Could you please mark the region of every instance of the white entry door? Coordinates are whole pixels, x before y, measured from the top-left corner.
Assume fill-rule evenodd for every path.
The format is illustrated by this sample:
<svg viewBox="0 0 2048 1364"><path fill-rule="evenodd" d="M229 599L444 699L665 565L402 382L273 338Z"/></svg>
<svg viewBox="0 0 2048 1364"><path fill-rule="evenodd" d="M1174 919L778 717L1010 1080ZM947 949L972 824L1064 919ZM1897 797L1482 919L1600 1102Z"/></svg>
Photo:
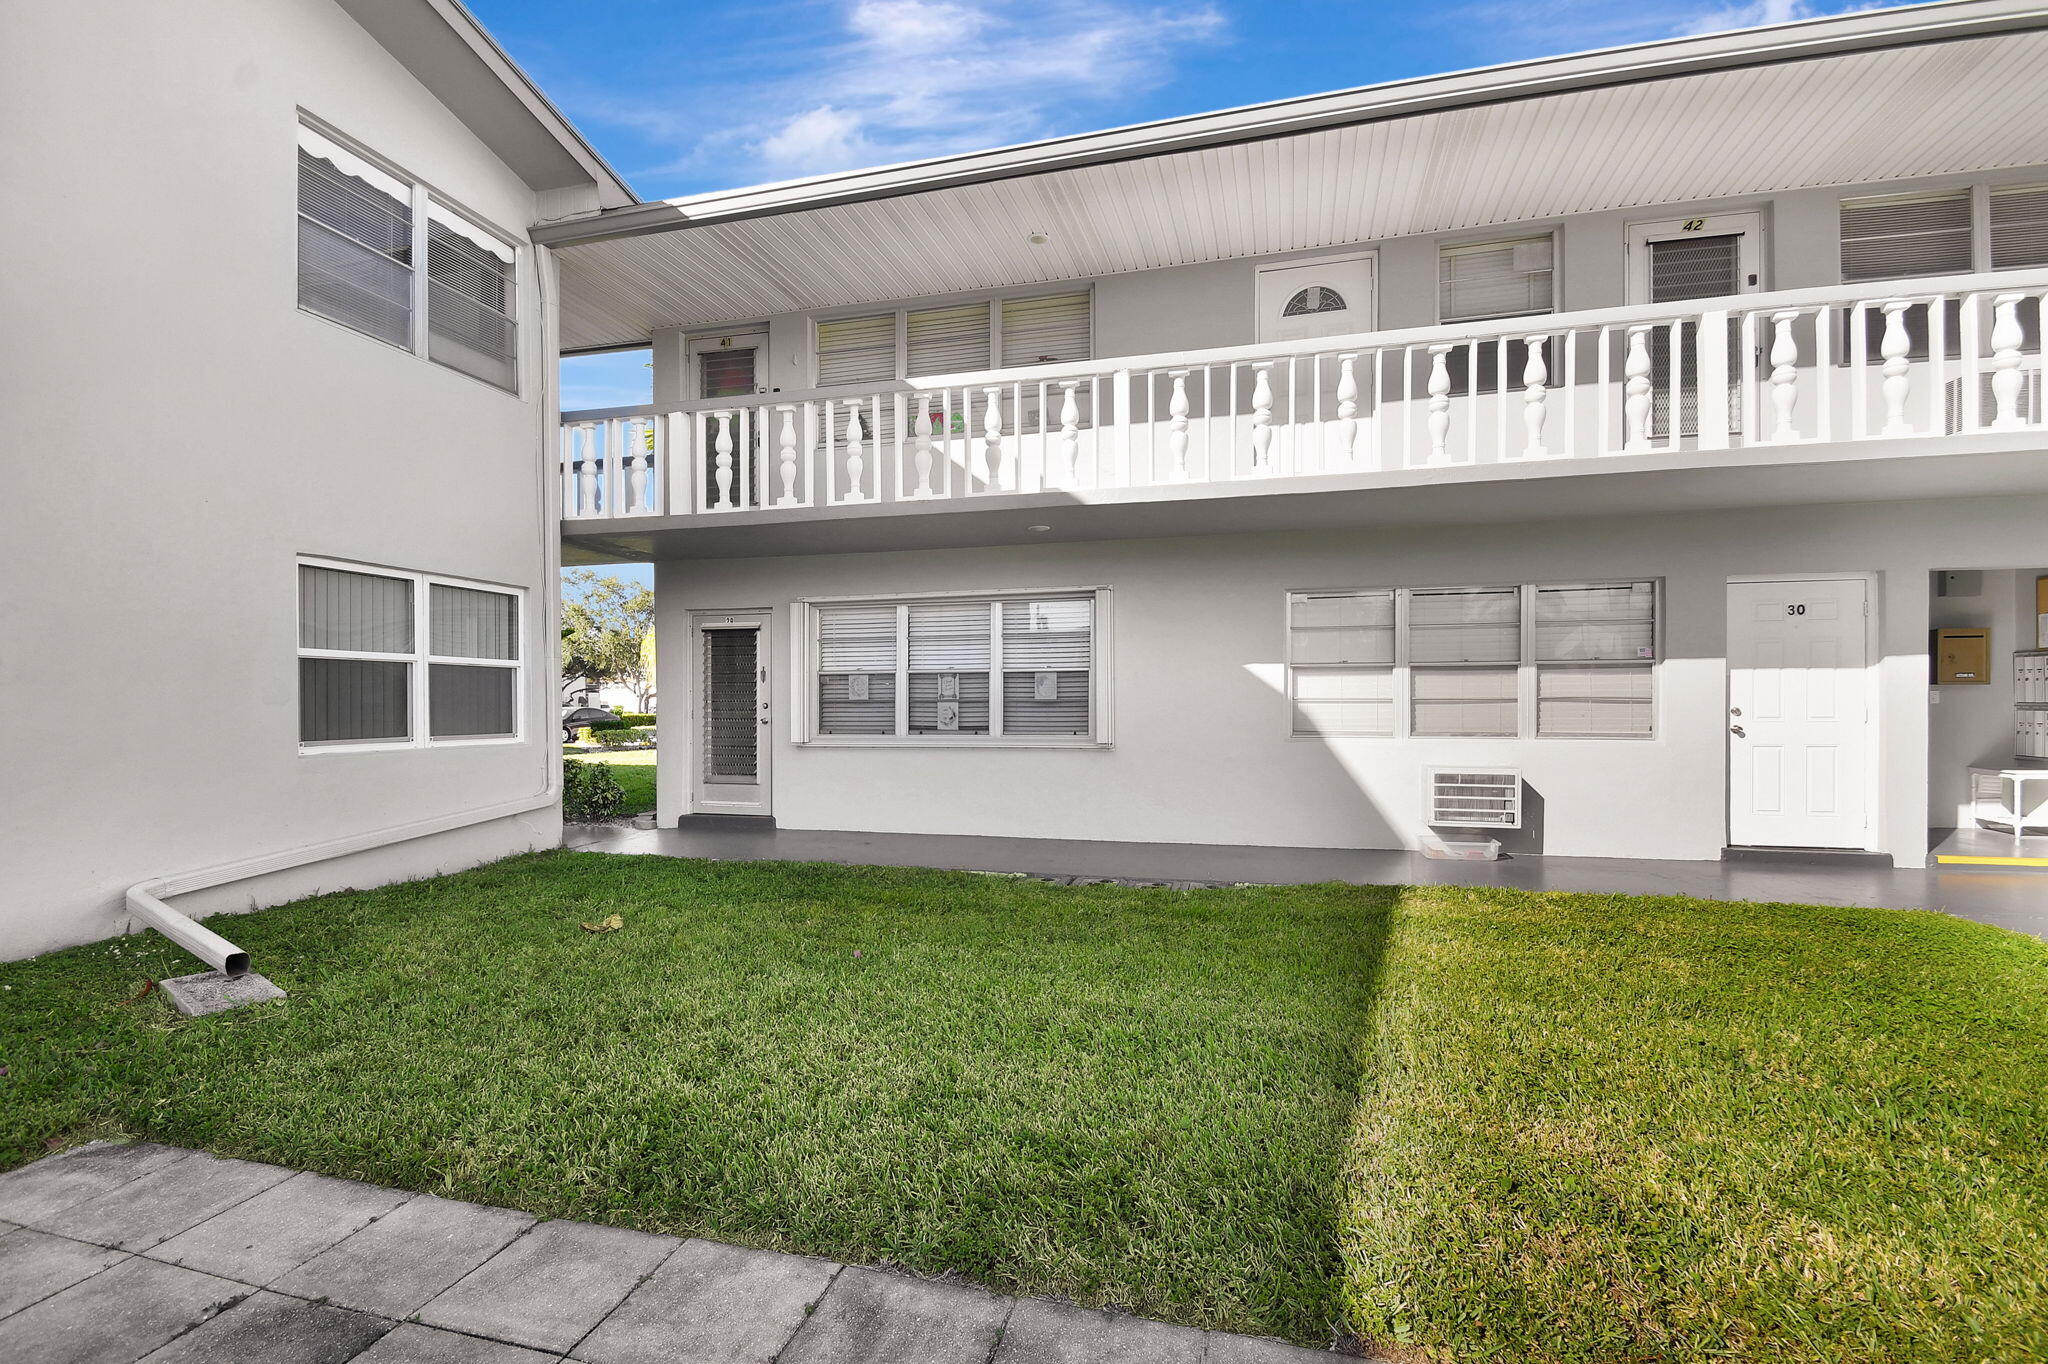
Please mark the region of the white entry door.
<svg viewBox="0 0 2048 1364"><path fill-rule="evenodd" d="M701 615L695 622L696 705L693 720L697 738L693 812L756 815L770 814L770 718L767 645L769 634L766 614Z"/></svg>
<svg viewBox="0 0 2048 1364"><path fill-rule="evenodd" d="M1731 583L1728 588L1730 839L1732 845L1861 849L1871 846L1874 770L1870 753L1870 661L1867 630L1868 582L1860 578Z"/></svg>
<svg viewBox="0 0 2048 1364"><path fill-rule="evenodd" d="M1257 273L1258 340L1262 342L1293 340L1370 331L1375 327L1374 259L1370 254L1351 254L1260 268Z"/></svg>

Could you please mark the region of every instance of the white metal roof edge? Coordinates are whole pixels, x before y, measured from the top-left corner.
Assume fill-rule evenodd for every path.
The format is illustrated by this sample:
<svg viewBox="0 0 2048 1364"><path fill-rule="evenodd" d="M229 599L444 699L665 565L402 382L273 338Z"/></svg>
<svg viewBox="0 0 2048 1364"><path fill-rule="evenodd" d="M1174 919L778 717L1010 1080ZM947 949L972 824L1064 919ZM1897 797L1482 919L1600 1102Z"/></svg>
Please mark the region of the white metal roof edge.
<svg viewBox="0 0 2048 1364"><path fill-rule="evenodd" d="M1937 0L1925 4L1799 20L1771 26L1642 43L1403 80L981 151L638 204L541 226L534 231L535 241L561 246L758 218L1113 162L1565 92L1857 52L2048 28L2048 7L2039 0Z"/></svg>

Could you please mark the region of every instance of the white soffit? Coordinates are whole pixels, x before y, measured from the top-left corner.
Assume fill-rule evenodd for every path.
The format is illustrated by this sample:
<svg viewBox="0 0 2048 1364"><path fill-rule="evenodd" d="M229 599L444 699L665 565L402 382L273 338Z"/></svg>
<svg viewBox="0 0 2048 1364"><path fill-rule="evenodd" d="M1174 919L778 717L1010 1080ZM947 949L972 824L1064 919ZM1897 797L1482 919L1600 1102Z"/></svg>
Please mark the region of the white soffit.
<svg viewBox="0 0 2048 1364"><path fill-rule="evenodd" d="M2032 30L1579 90L675 230L559 247L564 303L562 346L570 350L644 342L654 329L758 319L769 315L975 289L1056 281L1592 212L2048 162L2048 103L2041 99L2041 73L2048 70L2048 31ZM1050 244L1029 245L1027 232L1049 232Z"/></svg>

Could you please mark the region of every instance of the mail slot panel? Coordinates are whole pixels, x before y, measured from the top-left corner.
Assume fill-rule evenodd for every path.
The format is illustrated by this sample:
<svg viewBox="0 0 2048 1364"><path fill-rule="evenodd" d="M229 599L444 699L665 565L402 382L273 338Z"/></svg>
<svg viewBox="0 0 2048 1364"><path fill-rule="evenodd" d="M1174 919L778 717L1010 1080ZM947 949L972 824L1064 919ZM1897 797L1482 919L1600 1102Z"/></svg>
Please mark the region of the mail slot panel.
<svg viewBox="0 0 2048 1364"><path fill-rule="evenodd" d="M1988 628L1941 628L1933 631L1931 651L1934 661L1934 681L1942 685L1989 685L1990 632Z"/></svg>

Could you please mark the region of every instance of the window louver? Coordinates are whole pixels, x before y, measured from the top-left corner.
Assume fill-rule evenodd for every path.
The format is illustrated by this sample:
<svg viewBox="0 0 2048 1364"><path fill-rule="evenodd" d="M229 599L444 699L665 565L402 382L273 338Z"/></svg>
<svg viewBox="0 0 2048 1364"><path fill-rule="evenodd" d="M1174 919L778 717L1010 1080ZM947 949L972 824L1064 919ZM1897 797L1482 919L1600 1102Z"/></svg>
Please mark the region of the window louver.
<svg viewBox="0 0 2048 1364"><path fill-rule="evenodd" d="M1002 367L1013 367L1092 360L1091 296L1085 292L1071 294L1006 300L1001 304Z"/></svg>
<svg viewBox="0 0 2048 1364"><path fill-rule="evenodd" d="M934 375L980 371L990 368L989 304L983 303L909 312L906 319L907 373L913 376Z"/></svg>
<svg viewBox="0 0 2048 1364"><path fill-rule="evenodd" d="M1443 322L1499 318L1553 311L1554 245L1552 238L1546 237L1445 248L1440 255L1440 318Z"/></svg>
<svg viewBox="0 0 2048 1364"><path fill-rule="evenodd" d="M513 261L510 248L499 247L502 256L478 239L482 234L436 205L429 214L427 251L429 280L428 321L430 358L507 390L516 388L516 327L514 323Z"/></svg>
<svg viewBox="0 0 2048 1364"><path fill-rule="evenodd" d="M2048 264L2048 185L1992 190L1990 197L1991 264L1994 270Z"/></svg>
<svg viewBox="0 0 2048 1364"><path fill-rule="evenodd" d="M1965 189L1947 193L1844 200L1841 206L1841 266L1844 282L1968 272L1972 269L1971 191Z"/></svg>
<svg viewBox="0 0 2048 1364"><path fill-rule="evenodd" d="M752 782L758 775L758 728L755 690L759 635L752 629L710 629L702 632L705 648L706 703L704 710L704 779L710 782Z"/></svg>
<svg viewBox="0 0 2048 1364"><path fill-rule="evenodd" d="M891 381L897 378L897 342L895 313L822 321L817 324L817 387L829 387Z"/></svg>

